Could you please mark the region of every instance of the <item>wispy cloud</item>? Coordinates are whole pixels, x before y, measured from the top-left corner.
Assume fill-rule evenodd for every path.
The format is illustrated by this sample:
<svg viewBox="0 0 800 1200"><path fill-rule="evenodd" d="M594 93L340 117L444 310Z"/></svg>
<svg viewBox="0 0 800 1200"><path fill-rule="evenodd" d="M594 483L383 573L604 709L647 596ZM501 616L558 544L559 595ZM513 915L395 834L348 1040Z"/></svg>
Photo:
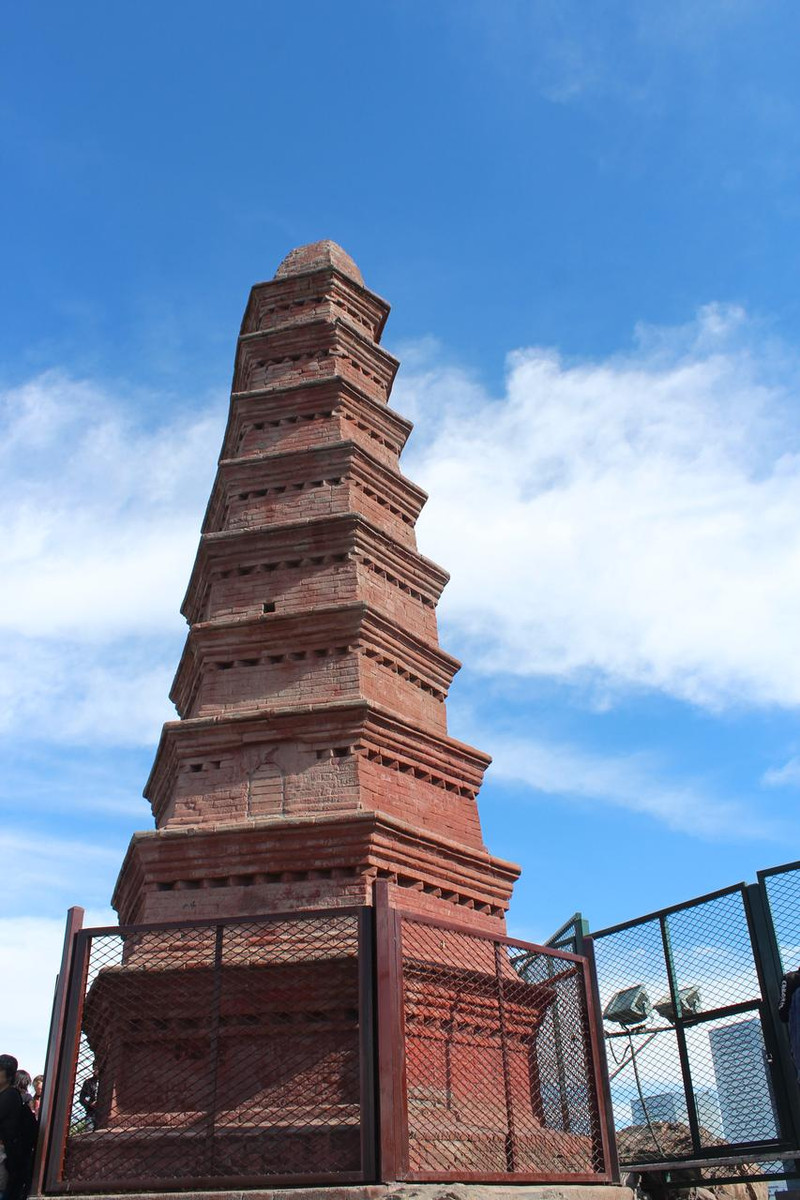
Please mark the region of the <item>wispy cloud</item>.
<svg viewBox="0 0 800 1200"><path fill-rule="evenodd" d="M4 586L0 600L0 631L40 639L74 638L98 642L128 634L161 632L176 624L176 596L182 596L199 533L199 524L210 487L224 417L222 404L208 402L197 412L182 411L161 422L146 410L154 398L120 395L114 388L50 372L21 387L0 392L0 469L4 482L0 511L4 532L0 555Z"/></svg>
<svg viewBox="0 0 800 1200"><path fill-rule="evenodd" d="M673 831L714 841L723 840L761 839L779 841L789 836L789 825L759 814L746 804L713 796L701 785L676 783L664 777L664 767L655 757L642 754L599 755L586 752L576 745L543 740L536 737L516 738L492 735L493 775L501 779L522 782L536 793L579 801L589 800L652 818Z"/></svg>
<svg viewBox="0 0 800 1200"><path fill-rule="evenodd" d="M14 857L16 879L20 880L20 872L30 872L23 882L30 883L55 882L61 873L53 874L52 868L60 863L79 858L88 864L118 862L116 847L103 846L87 840L75 840L37 835L29 831L17 831L6 827L0 833L0 854Z"/></svg>
<svg viewBox="0 0 800 1200"><path fill-rule="evenodd" d="M395 406L417 413L418 426L405 467L432 495L419 523L420 546L453 573L440 609L473 665L484 671L546 677L613 689L648 688L706 708L800 704L800 439L797 419L798 363L739 308L710 305L688 327L638 330L633 351L596 362L564 363L553 350L530 347L510 354L505 395L494 400L464 371L439 361L400 375Z"/></svg>
<svg viewBox="0 0 800 1200"><path fill-rule="evenodd" d="M37 829L35 821L26 826L5 824L0 836L0 852L13 880L13 887L4 901L3 915L10 919L64 912L75 903L93 906L103 905L112 892L128 839L126 835L114 837L104 836L101 845L93 838L59 837L56 832Z"/></svg>
<svg viewBox="0 0 800 1200"><path fill-rule="evenodd" d="M99 645L72 640L56 641L49 638L6 638L0 645L0 735L12 736L24 730L26 742L44 740L63 744L132 746L153 744L163 721L176 716L167 698L180 648L180 634L173 638L124 638Z"/></svg>
<svg viewBox="0 0 800 1200"><path fill-rule="evenodd" d="M170 709L166 699L185 627L178 610L192 563L224 421L224 405L209 398L195 411L173 406L168 420L159 419L154 396L121 394L115 387L51 372L0 394L0 469L4 482L0 511L4 534L0 556L4 584L0 597L0 733L59 741L137 744L152 742Z"/></svg>
<svg viewBox="0 0 800 1200"><path fill-rule="evenodd" d="M744 27L764 17L753 0L712 0L700 6L691 0L677 0L668 6L646 2L632 6L623 2L606 4L601 9L584 5L577 0L511 0L500 8L483 0L475 0L459 9L459 21L480 35L480 50L499 70L525 72L527 82L545 99L560 105L584 103L606 95L637 103L657 101L669 92L677 61L696 61L706 76L716 65L713 53L727 33L740 37Z"/></svg>
<svg viewBox="0 0 800 1200"><path fill-rule="evenodd" d="M772 787L800 787L800 757L792 757L783 766L768 769L764 774L762 782L766 785Z"/></svg>

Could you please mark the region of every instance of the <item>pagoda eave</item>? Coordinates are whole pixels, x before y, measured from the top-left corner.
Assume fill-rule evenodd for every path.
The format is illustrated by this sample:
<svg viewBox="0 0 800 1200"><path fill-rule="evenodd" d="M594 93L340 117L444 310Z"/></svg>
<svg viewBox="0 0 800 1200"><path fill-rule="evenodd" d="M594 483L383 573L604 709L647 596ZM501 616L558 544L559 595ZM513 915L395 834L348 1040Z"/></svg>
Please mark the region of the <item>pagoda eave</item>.
<svg viewBox="0 0 800 1200"><path fill-rule="evenodd" d="M377 810L293 819L258 819L247 825L218 823L187 829L135 833L123 863L112 902L125 923L142 919L140 899L147 896L146 919L159 920L162 904L174 913L174 898L159 900L162 893L185 892L184 905L195 916L214 916L221 906L232 906L242 914L300 906L370 903L372 881L383 877L400 891L417 893L416 908L441 914L442 901L461 913L469 912L471 924L481 914L490 928L504 917L512 888L520 872L518 865L416 827Z"/></svg>
<svg viewBox="0 0 800 1200"><path fill-rule="evenodd" d="M369 387L374 384L382 400L388 399L400 362L351 324L338 318L331 320L323 317L245 334L237 343L232 391L237 392L259 388L283 390L287 383L298 382L310 377L328 377L340 373ZM291 364L290 372L286 373L286 363Z"/></svg>
<svg viewBox="0 0 800 1200"><path fill-rule="evenodd" d="M385 664L442 701L462 664L439 647L403 629L363 601L341 605L319 605L306 613L246 615L196 623L189 633L169 696L181 717L188 717L204 670L267 670L276 659L308 662L313 667L317 658L358 653L370 658L388 657Z"/></svg>
<svg viewBox="0 0 800 1200"><path fill-rule="evenodd" d="M353 488L379 508L384 508L399 519L398 534L406 526L405 538L413 541L413 527L428 497L426 491L407 480L353 440L348 439L302 450L269 453L220 461L202 530L203 535L223 529L227 519L234 530L282 523L272 510L280 503L285 509L287 502L282 499L287 492L294 507L281 515L284 521L296 522L299 517L349 511L353 506L349 496ZM239 509L239 505L249 505L255 500L266 502L260 506ZM270 486L262 486L266 470L270 478Z"/></svg>
<svg viewBox="0 0 800 1200"><path fill-rule="evenodd" d="M241 326L241 334L249 333L263 326L270 313L286 303L295 309L301 306L297 301L309 303L308 298L314 290L312 284L319 283L324 288L329 281L349 297L354 297L363 314L364 322L371 329L375 342L379 341L390 312L390 306L386 300L357 280L334 267L329 266L297 273L289 277L260 282L251 287Z"/></svg>
<svg viewBox="0 0 800 1200"><path fill-rule="evenodd" d="M361 514L352 510L341 513L304 518L298 521L243 530L221 530L205 534L200 542L181 611L190 624L202 620L209 575L213 572L227 570L242 573L277 563L286 558L300 562L323 551L327 560L348 552L367 562L385 578L430 608L434 608L449 579L449 573L413 548L399 542Z"/></svg>
<svg viewBox="0 0 800 1200"><path fill-rule="evenodd" d="M285 439L288 425L299 426L299 432L307 440L309 436L308 424L329 414L340 416L343 421L357 420L359 416L369 437L385 445L387 454L398 455L404 448L413 425L388 405L377 400L356 383L339 374L292 384L279 390L258 390L233 393L230 416L220 459L235 457L241 453L248 429L261 433L261 423L276 431L272 437ZM249 452L245 442L244 453Z"/></svg>

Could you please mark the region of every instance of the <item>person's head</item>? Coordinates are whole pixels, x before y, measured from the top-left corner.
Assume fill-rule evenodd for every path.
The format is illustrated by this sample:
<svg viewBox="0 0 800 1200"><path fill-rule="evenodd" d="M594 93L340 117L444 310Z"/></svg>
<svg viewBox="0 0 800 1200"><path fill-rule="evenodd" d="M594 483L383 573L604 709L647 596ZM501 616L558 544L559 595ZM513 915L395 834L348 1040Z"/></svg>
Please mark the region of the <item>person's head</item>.
<svg viewBox="0 0 800 1200"><path fill-rule="evenodd" d="M18 1061L14 1056L6 1054L0 1054L0 1088L13 1086L18 1069Z"/></svg>
<svg viewBox="0 0 800 1200"><path fill-rule="evenodd" d="M18 1070L15 1077L15 1087L22 1092L27 1092L31 1084L31 1076L26 1070Z"/></svg>
<svg viewBox="0 0 800 1200"><path fill-rule="evenodd" d="M38 1075L34 1077L32 1082L35 1095L39 1096L43 1090L44 1076L42 1075Z"/></svg>

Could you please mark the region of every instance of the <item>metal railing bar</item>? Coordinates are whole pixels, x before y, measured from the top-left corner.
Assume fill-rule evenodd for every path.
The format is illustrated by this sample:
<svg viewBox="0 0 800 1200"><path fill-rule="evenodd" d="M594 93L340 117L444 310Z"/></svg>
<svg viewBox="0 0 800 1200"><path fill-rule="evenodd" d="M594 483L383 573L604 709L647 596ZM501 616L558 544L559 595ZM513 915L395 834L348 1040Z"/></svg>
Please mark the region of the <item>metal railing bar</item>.
<svg viewBox="0 0 800 1200"><path fill-rule="evenodd" d="M403 1177L406 1181L417 1182L464 1182L509 1183L511 1178L515 1184L555 1184L559 1183L582 1184L614 1182L607 1171L587 1173L572 1173L564 1171L553 1171L552 1172L520 1170L510 1177L508 1172L485 1172L469 1170L409 1170Z"/></svg>
<svg viewBox="0 0 800 1200"><path fill-rule="evenodd" d="M760 1143L747 1146L746 1152L738 1155L714 1156L711 1150L708 1156L697 1156L692 1159L682 1159L635 1162L624 1161L626 1171L649 1172L675 1170L700 1169L709 1167L733 1165L739 1163L746 1164L764 1161L782 1161L798 1157L800 1151L780 1149L773 1144ZM757 1177L748 1175L739 1177L742 1183ZM774 1173L770 1175L764 1175L763 1178L776 1178Z"/></svg>
<svg viewBox="0 0 800 1200"><path fill-rule="evenodd" d="M755 874L759 882L767 878L782 874L796 871L800 871L800 859L798 861L760 870Z"/></svg>
<svg viewBox="0 0 800 1200"><path fill-rule="evenodd" d="M92 927L84 931L94 937L116 935L116 936L152 932L165 932L170 930L253 925L263 923L274 923L279 921L324 918L347 916L357 916L362 906L348 906L348 907L308 910L289 910L285 911L253 914L247 917L225 918L218 917L156 923Z"/></svg>
<svg viewBox="0 0 800 1200"><path fill-rule="evenodd" d="M650 922L654 922L664 917L693 908L734 893L743 892L746 885L742 882L706 894L681 903L675 904L594 932L590 935L596 940Z"/></svg>
<svg viewBox="0 0 800 1200"><path fill-rule="evenodd" d="M111 1177L77 1182L73 1181L61 1181L48 1188L48 1194L77 1194L107 1196L118 1192L143 1193L147 1192L170 1193L181 1191L210 1191L233 1190L238 1194L245 1189L270 1189L283 1187L352 1184L363 1183L360 1172L349 1171L297 1174L214 1176L139 1176Z"/></svg>
<svg viewBox="0 0 800 1200"><path fill-rule="evenodd" d="M469 938L476 938L518 948L528 952L546 957L555 957L579 964L583 962L582 956L570 952L528 942L480 929L470 928L460 923L403 909L394 909L401 918L417 924L429 925L459 933Z"/></svg>

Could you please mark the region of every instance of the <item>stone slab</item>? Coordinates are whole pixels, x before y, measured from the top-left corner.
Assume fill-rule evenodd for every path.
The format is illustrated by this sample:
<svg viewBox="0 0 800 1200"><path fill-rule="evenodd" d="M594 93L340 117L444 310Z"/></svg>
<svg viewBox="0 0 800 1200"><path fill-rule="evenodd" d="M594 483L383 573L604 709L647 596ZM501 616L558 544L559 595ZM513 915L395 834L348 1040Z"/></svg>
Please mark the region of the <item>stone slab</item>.
<svg viewBox="0 0 800 1200"><path fill-rule="evenodd" d="M635 1194L632 1188L619 1185L595 1184L545 1184L533 1185L434 1183L426 1184L409 1182L405 1183L299 1188L173 1192L158 1192L92 1195L83 1196L80 1200L634 1200Z"/></svg>
<svg viewBox="0 0 800 1200"><path fill-rule="evenodd" d="M634 1200L634 1190L620 1185L594 1184L541 1184L531 1185L463 1183L398 1183L386 1186L384 1196L393 1200Z"/></svg>

